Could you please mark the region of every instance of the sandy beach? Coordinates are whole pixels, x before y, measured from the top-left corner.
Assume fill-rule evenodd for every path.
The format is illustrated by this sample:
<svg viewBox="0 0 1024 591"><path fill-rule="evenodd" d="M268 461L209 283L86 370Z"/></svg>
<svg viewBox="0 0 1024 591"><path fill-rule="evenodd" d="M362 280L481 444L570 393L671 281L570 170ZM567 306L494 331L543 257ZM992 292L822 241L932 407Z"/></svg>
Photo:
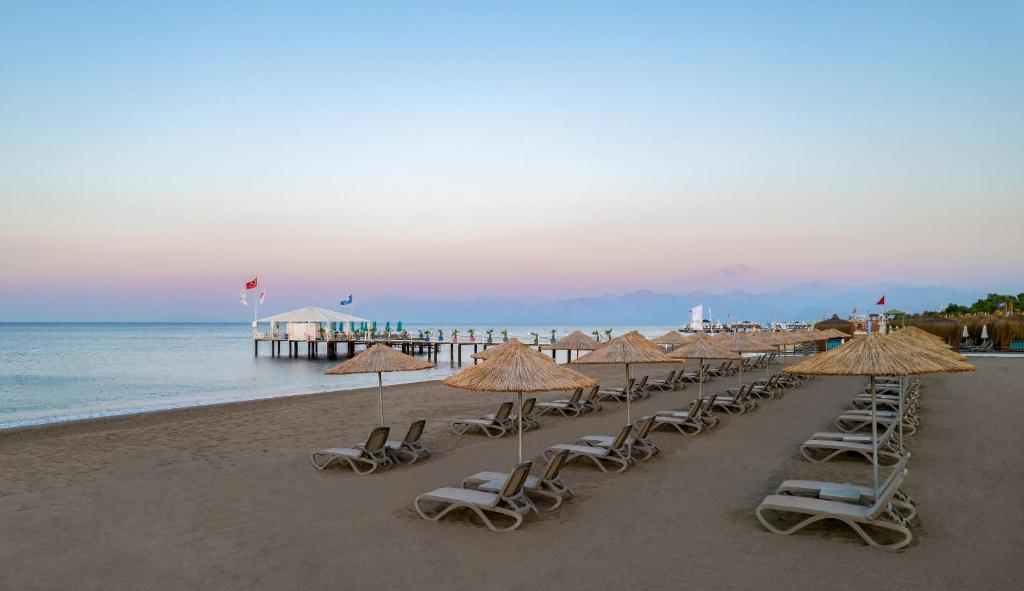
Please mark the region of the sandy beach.
<svg viewBox="0 0 1024 591"><path fill-rule="evenodd" d="M519 531L497 535L460 517L437 524L419 519L412 507L414 496L483 469L508 469L514 461L515 440L452 435L448 420L492 411L506 396L465 392L430 382L386 387L386 417L399 437L413 418L428 419L425 441L435 454L430 460L367 477L344 470L315 471L308 460L311 450L359 443L376 423L376 389L358 390L196 408L24 429L0 435L0 589L349 589L380 588L514 589L529 585L574 589L651 588L756 589L1015 589L1024 573L1024 510L1019 501L1024 475L1021 387L1024 365L1020 359L976 358L977 373L921 377L923 429L908 443L913 453L906 490L919 501L920 516L912 546L896 553L869 548L841 526L816 527L794 536L772 535L757 522L753 509L783 478L870 481L870 465L852 460L813 466L799 456L798 445L814 431L826 430L866 380L853 378L818 378L747 415L724 418L718 430L689 438L667 431L655 434L663 453L623 474L605 474L581 464L568 467L563 476L578 494L557 512L530 519ZM588 434L611 434L624 419L624 405L610 403L603 412L579 418L542 417L542 429L525 434L526 456L536 457L548 446ZM636 414L683 406L696 395L694 387L658 394L636 405ZM621 382L621 367L581 368L610 386ZM712 392L736 382L725 377L706 386Z"/></svg>

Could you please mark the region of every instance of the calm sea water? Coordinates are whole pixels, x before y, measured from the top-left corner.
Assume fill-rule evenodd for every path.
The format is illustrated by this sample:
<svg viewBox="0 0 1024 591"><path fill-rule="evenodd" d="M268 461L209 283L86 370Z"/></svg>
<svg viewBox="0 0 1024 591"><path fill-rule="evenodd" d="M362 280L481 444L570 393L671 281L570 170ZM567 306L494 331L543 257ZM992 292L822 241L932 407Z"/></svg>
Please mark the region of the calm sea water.
<svg viewBox="0 0 1024 591"><path fill-rule="evenodd" d="M365 387L376 385L376 375L328 376L322 372L339 361L290 359L282 347L283 358L270 358L269 344L263 343L260 357L253 356L250 324L26 323L0 324L0 428L197 405ZM510 335L531 343L530 332L539 332L543 341L555 327L560 338L575 328L587 333L610 326L493 326L497 342L499 330L508 329ZM451 373L445 347L436 369L388 374L385 384L439 379ZM635 327L648 336L655 336L676 327L667 326ZM443 326L447 338L452 328L463 330L459 340L469 340L463 326ZM406 328L414 335L420 329L439 327L409 324ZM464 349L464 364L471 364L470 351ZM634 327L615 327L616 336Z"/></svg>

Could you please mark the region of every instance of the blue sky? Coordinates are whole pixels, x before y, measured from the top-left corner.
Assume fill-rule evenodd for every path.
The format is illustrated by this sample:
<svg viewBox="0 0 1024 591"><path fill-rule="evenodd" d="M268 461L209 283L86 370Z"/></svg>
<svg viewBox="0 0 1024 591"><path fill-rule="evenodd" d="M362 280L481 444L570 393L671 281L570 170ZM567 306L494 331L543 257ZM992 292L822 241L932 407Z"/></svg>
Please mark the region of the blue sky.
<svg viewBox="0 0 1024 591"><path fill-rule="evenodd" d="M773 288L823 278L852 282L896 281L1014 290L1024 279L1014 253L1024 245L1017 222L1024 211L1024 3L882 3L563 3L453 4L291 3L286 5L199 2L155 4L6 3L0 30L0 305L9 319L61 317L58 294L73 292L94 310L114 314L127 302L147 297L153 317L183 302L198 316L236 296L240 280L258 273L273 290L318 297L355 292L369 298L405 292L410 284L432 299L496 295L568 297L645 288L676 291Z"/></svg>

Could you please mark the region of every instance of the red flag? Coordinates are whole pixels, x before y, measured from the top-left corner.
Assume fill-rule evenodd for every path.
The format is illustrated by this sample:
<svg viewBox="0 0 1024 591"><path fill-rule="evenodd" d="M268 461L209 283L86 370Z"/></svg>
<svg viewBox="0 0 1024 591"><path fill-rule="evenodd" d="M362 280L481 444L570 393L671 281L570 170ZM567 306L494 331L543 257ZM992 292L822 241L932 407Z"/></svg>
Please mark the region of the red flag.
<svg viewBox="0 0 1024 591"><path fill-rule="evenodd" d="M256 289L258 283L257 278L254 277L253 279L247 282L246 281L245 288L247 290Z"/></svg>
<svg viewBox="0 0 1024 591"><path fill-rule="evenodd" d="M883 306L885 305L885 298L884 293L883 295L878 301L876 304L876 305Z"/></svg>

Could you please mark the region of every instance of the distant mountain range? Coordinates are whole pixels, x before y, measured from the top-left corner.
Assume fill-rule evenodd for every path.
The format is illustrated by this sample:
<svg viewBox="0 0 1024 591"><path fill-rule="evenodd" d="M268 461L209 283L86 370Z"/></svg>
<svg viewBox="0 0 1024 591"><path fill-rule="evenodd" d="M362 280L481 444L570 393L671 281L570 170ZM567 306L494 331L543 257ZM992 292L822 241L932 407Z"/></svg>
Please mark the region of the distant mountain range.
<svg viewBox="0 0 1024 591"><path fill-rule="evenodd" d="M616 324L674 324L688 321L690 308L703 303L712 320L745 320L764 322L771 320L817 320L835 313L845 318L855 307L861 312L877 311L876 301L885 293L888 309L895 308L914 311L939 308L950 302L971 302L985 295L982 291L938 286L921 287L903 284L852 285L829 282L811 282L762 293L752 293L736 290L723 294L712 294L698 291L682 294L657 293L649 290L640 290L621 295L559 299L496 297L477 298L461 301L427 300L393 296L364 301L358 311L359 316L377 319L399 319L419 323L488 323L503 324L536 323L581 324L601 323Z"/></svg>

